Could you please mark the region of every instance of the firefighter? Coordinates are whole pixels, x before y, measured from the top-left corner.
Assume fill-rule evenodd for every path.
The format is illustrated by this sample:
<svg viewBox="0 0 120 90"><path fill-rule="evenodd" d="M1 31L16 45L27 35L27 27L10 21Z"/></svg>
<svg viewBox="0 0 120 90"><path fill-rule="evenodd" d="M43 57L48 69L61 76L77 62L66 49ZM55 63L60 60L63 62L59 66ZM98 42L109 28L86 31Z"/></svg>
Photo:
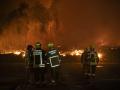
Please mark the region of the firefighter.
<svg viewBox="0 0 120 90"><path fill-rule="evenodd" d="M41 45L38 41L35 45L35 49L33 51L33 57L34 63L33 61L34 75L35 83L38 84L43 84L45 80L45 52L42 48L41 50Z"/></svg>
<svg viewBox="0 0 120 90"><path fill-rule="evenodd" d="M26 71L27 77L26 78L29 83L32 83L32 79L33 65L33 46L32 45L28 45L25 53L25 57Z"/></svg>
<svg viewBox="0 0 120 90"><path fill-rule="evenodd" d="M97 52L93 46L91 46L89 47L90 51L90 54L89 52L88 59L90 60L89 63L89 75L91 78L95 78L96 74L96 66L98 65L99 59Z"/></svg>
<svg viewBox="0 0 120 90"><path fill-rule="evenodd" d="M81 61L83 73L85 78L88 78L89 76L89 58L87 57L90 52L89 48L86 48L82 54L81 57Z"/></svg>
<svg viewBox="0 0 120 90"><path fill-rule="evenodd" d="M48 50L46 55L47 57L48 62L47 62L49 65L51 76L51 82L52 84L56 84L57 83L59 79L59 75L60 63L60 56L58 51L55 47L54 49L54 44L53 43L49 43L48 46Z"/></svg>

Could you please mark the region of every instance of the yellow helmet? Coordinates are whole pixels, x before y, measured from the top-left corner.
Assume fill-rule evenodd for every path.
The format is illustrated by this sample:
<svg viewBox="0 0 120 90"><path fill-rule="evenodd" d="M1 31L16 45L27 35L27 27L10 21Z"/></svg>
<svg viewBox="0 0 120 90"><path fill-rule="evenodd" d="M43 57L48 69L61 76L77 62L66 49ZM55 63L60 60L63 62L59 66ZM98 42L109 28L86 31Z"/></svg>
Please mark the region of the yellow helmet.
<svg viewBox="0 0 120 90"><path fill-rule="evenodd" d="M95 45L90 45L89 48L91 50L95 50Z"/></svg>
<svg viewBox="0 0 120 90"><path fill-rule="evenodd" d="M36 42L35 47L36 48L41 48L41 46L40 42Z"/></svg>
<svg viewBox="0 0 120 90"><path fill-rule="evenodd" d="M48 46L48 48L53 48L54 46L54 44L53 43L49 43Z"/></svg>

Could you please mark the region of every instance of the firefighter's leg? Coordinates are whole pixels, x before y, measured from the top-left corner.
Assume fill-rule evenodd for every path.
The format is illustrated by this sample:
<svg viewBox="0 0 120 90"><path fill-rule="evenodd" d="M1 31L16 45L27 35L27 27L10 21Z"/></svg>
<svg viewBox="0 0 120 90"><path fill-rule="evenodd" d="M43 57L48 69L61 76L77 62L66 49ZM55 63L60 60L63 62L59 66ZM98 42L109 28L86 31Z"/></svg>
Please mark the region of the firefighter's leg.
<svg viewBox="0 0 120 90"><path fill-rule="evenodd" d="M45 68L41 68L40 73L40 78L41 82L44 82L45 78Z"/></svg>
<svg viewBox="0 0 120 90"><path fill-rule="evenodd" d="M34 76L35 82L38 82L39 80L39 70L40 69L36 68L34 70Z"/></svg>
<svg viewBox="0 0 120 90"><path fill-rule="evenodd" d="M33 71L32 73L32 68L29 68L28 71L28 82L30 83L34 82L32 81L32 77Z"/></svg>
<svg viewBox="0 0 120 90"><path fill-rule="evenodd" d="M26 79L25 77L27 83L29 80L29 68L26 68Z"/></svg>
<svg viewBox="0 0 120 90"><path fill-rule="evenodd" d="M91 76L92 69L91 65L88 65L88 73L89 79Z"/></svg>
<svg viewBox="0 0 120 90"><path fill-rule="evenodd" d="M84 68L85 66L85 71L84 72L85 76L88 76L89 70L88 71L89 67L89 66L90 65L86 64L85 64Z"/></svg>
<svg viewBox="0 0 120 90"><path fill-rule="evenodd" d="M55 83L55 79L56 75L55 76L56 73L55 72L56 68L54 67L55 68L51 68L51 80L52 78L51 82L54 83Z"/></svg>
<svg viewBox="0 0 120 90"><path fill-rule="evenodd" d="M85 64L83 64L82 69L83 74L85 75Z"/></svg>
<svg viewBox="0 0 120 90"><path fill-rule="evenodd" d="M51 75L52 72L51 67L48 65L46 65L45 70L45 78L46 82L51 82L51 81L52 73Z"/></svg>
<svg viewBox="0 0 120 90"><path fill-rule="evenodd" d="M87 78L88 76L88 65L86 64L83 65L83 70L84 78Z"/></svg>
<svg viewBox="0 0 120 90"><path fill-rule="evenodd" d="M92 77L95 78L96 74L96 65L93 65L92 68Z"/></svg>
<svg viewBox="0 0 120 90"><path fill-rule="evenodd" d="M59 66L55 68L55 81L58 82L59 82L59 68L60 70Z"/></svg>
<svg viewBox="0 0 120 90"><path fill-rule="evenodd" d="M35 71L37 71L35 67L34 69L34 80L36 83L37 79L37 72Z"/></svg>

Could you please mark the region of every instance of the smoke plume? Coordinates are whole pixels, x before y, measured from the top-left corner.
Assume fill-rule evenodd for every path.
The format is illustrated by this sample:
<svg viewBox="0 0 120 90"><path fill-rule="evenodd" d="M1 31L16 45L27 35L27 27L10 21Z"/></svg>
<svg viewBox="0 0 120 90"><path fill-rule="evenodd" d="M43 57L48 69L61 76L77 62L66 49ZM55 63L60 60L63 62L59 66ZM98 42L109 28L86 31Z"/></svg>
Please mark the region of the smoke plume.
<svg viewBox="0 0 120 90"><path fill-rule="evenodd" d="M26 0L27 1L23 2L11 12L10 12L4 20L4 23L2 24L0 40L0 49L8 50L13 49L23 49L27 46L25 45L32 44L32 45L36 44L34 43L39 41L43 46L44 47L48 42L55 41L56 32L58 28L57 10L56 7L57 0L54 0L50 3L46 5L47 4L41 4L45 2L40 2L39 0L35 0L33 3L33 0L31 2Z"/></svg>

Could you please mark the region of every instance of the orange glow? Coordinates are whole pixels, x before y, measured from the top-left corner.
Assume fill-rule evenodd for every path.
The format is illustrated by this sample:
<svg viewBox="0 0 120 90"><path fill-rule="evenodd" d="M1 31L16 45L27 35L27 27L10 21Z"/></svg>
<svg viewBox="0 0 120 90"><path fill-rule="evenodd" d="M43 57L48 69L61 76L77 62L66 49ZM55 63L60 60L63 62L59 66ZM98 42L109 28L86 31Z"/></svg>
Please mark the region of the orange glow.
<svg viewBox="0 0 120 90"><path fill-rule="evenodd" d="M11 54L18 55L16 56L22 55L23 59L25 56L25 51L23 50L10 50L8 51L1 51L0 54Z"/></svg>
<svg viewBox="0 0 120 90"><path fill-rule="evenodd" d="M70 52L70 55L75 56L80 56L83 52L83 50L74 50Z"/></svg>
<svg viewBox="0 0 120 90"><path fill-rule="evenodd" d="M101 59L103 56L103 54L102 53L98 53L98 57Z"/></svg>
<svg viewBox="0 0 120 90"><path fill-rule="evenodd" d="M68 55L71 56L81 56L81 54L85 51L83 50L73 49L75 50L71 50L63 52L64 51L58 53L62 56L65 57ZM25 51L23 50L10 50L12 51L8 50L10 51L1 51L0 54L13 54L18 56L21 55L24 59L25 55ZM103 58L103 54L98 52L98 56L101 60Z"/></svg>
<svg viewBox="0 0 120 90"><path fill-rule="evenodd" d="M25 53L23 53L22 55L23 59L25 57Z"/></svg>
<svg viewBox="0 0 120 90"><path fill-rule="evenodd" d="M22 53L19 51L14 51L15 56L16 55L20 55Z"/></svg>
<svg viewBox="0 0 120 90"><path fill-rule="evenodd" d="M60 55L64 57L67 55L74 56L81 56L81 55L83 52L83 50L78 50L77 49L73 50L64 52L60 52Z"/></svg>

